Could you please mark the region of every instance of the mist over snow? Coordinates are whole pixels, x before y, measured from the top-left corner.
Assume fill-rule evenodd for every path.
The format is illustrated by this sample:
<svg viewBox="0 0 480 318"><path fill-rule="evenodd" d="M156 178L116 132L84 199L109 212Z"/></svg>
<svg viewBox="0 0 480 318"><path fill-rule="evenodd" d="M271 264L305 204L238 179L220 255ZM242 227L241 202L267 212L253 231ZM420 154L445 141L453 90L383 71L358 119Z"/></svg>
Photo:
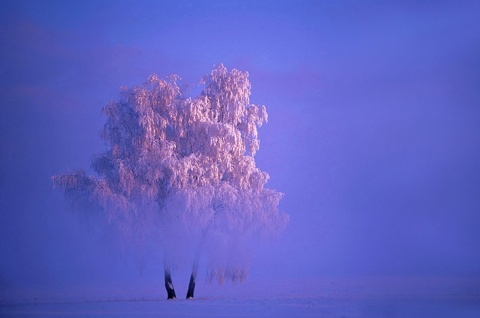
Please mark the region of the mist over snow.
<svg viewBox="0 0 480 318"><path fill-rule="evenodd" d="M290 220L283 233L268 243L254 244L253 252L237 256L248 265L249 276L245 284L208 284L208 257L200 261L196 296L238 299L242 293L266 297L264 285L277 284L276 291L293 299L300 291L303 298L333 297L337 284L351 285L366 300L368 286L382 290L390 288L403 295L423 284L436 287L449 297L455 294L478 303L480 279L480 165L480 98L479 83L480 5L475 1L459 1L428 2L270 1L101 1L96 3L51 1L9 1L0 5L0 88L0 299L5 303L41 299L77 299L118 297L124 299L141 297L164 298L163 251L151 239L137 245L125 243L120 232L102 224L103 216L86 218L72 210L61 192L53 189L50 177L83 169L86 176L98 176L91 164L95 154L103 154L111 149L100 136L107 118L101 108L118 98L121 85L132 88L156 73L161 80L174 73L182 77L180 91L193 99L203 90L197 81L219 64L250 74L251 104L267 106L268 122L257 129L260 146L255 154L255 168L270 175L264 187L284 193L277 210L288 213ZM187 266L171 273L178 292L183 298L191 269ZM307 287L303 291L300 282L320 282L326 289ZM434 288L424 288L424 295L432 295Z"/></svg>

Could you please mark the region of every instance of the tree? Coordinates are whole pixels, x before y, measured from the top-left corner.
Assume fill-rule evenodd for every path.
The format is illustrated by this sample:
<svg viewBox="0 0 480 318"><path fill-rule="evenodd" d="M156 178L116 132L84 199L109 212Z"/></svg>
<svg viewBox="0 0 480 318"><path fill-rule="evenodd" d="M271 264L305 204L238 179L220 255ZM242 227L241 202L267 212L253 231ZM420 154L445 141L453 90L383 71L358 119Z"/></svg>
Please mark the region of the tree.
<svg viewBox="0 0 480 318"><path fill-rule="evenodd" d="M176 298L171 276L171 268L175 255L195 250L187 298L193 298L199 257L204 255L209 261L209 278L222 282L226 279L243 280L248 272L240 256L253 239L280 234L288 222L288 216L277 209L283 193L264 187L270 175L256 167L254 156L259 148L258 129L267 119L266 107L250 104L250 84L247 73L233 69L229 72L222 64L201 80L203 91L196 98L184 98L177 83L180 79L176 74L161 80L154 74L142 85L131 88L122 87L120 100L111 102L102 108L107 120L102 132L108 150L92 159L92 168L99 176L87 176L84 170L52 177L53 184L61 188L70 202L84 211L100 210L110 224L117 226L127 239L139 234L157 235L164 252L164 276L168 298Z"/></svg>

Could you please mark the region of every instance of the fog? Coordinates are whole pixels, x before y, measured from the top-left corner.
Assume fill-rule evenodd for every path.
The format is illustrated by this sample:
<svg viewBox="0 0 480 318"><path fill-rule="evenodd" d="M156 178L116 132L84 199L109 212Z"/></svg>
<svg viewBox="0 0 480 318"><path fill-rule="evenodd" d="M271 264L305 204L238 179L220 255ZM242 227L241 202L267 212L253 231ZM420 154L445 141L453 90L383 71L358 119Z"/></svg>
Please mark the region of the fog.
<svg viewBox="0 0 480 318"><path fill-rule="evenodd" d="M122 295L133 295L140 290L155 290L163 298L162 257L154 244L147 244L141 252L120 243L115 234L85 221L69 209L60 191L53 191L50 176L79 168L88 168L93 155L106 150L99 134L105 120L100 111L107 102L117 98L120 86L139 84L154 72L162 78L176 72L187 83L194 83L216 63L249 72L252 85L251 102L267 105L270 121L259 129L260 149L256 157L257 166L271 175L267 186L285 193L280 209L290 215L290 223L280 239L258 248L250 263L250 281L294 281L332 277L410 277L431 278L440 282L456 280L480 283L480 232L480 125L479 4L473 1L417 2L390 3L386 1L349 2L311 1L254 2L234 1L185 2L181 1L124 2L82 2L18 1L1 4L0 13L1 68L0 127L0 290L4 296L23 298L73 293L87 294L96 289L105 296L113 290ZM174 277L178 286L186 285L188 276L180 271ZM199 280L205 279L200 267Z"/></svg>

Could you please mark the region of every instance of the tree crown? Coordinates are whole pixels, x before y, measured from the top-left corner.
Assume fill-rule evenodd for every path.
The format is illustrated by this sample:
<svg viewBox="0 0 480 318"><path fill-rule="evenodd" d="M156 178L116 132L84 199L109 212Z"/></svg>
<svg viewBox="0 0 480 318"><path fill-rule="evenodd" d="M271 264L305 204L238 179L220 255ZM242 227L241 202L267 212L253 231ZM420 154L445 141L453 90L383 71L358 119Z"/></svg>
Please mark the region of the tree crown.
<svg viewBox="0 0 480 318"><path fill-rule="evenodd" d="M221 235L228 238L243 237L254 234L267 235L281 232L288 220L287 215L277 210L282 193L264 187L270 175L256 167L254 157L259 148L258 129L268 118L265 106L250 104L250 93L251 85L247 73L235 69L228 71L223 65L219 65L200 81L205 86L200 95L194 98L184 98L178 83L180 77L173 75L163 80L152 74L143 85L130 88L122 87L120 100L108 103L102 110L107 119L101 135L109 149L92 160L92 167L99 177L88 176L82 171L53 177L53 182L61 187L72 202L82 204L86 202L101 207L109 221L118 225L129 234L136 225L156 223L164 234L173 227L190 235L200 235L203 241Z"/></svg>

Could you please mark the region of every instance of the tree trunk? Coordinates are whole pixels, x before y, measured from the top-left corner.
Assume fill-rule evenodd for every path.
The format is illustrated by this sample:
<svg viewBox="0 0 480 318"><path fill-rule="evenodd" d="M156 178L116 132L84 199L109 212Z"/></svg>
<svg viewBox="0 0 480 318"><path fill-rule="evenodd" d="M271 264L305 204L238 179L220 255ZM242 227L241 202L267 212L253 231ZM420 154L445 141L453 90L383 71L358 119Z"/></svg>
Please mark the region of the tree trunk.
<svg viewBox="0 0 480 318"><path fill-rule="evenodd" d="M192 271L190 278L186 299L193 299L194 297L194 293L196 281L197 271L198 266L200 249L198 249L195 256L193 264Z"/></svg>
<svg viewBox="0 0 480 318"><path fill-rule="evenodd" d="M186 299L193 299L194 297L194 292L196 280L197 272L196 264L192 271L187 292Z"/></svg>
<svg viewBox="0 0 480 318"><path fill-rule="evenodd" d="M171 275L170 268L165 265L164 275L165 277L165 286L167 293L167 299L175 299L176 297L176 296L172 280Z"/></svg>

